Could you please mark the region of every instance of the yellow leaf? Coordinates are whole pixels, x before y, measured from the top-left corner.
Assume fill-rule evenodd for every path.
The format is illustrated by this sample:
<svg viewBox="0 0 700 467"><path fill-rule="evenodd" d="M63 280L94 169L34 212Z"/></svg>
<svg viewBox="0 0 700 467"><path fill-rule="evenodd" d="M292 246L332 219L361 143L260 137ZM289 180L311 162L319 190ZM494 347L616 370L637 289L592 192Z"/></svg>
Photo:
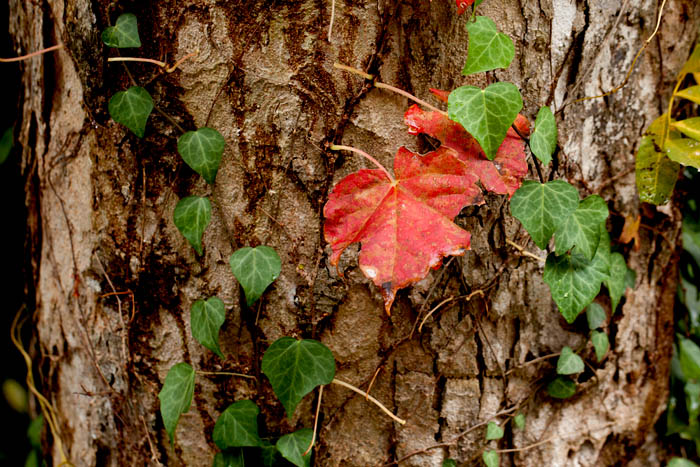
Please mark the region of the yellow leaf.
<svg viewBox="0 0 700 467"><path fill-rule="evenodd" d="M676 93L676 96L686 99L690 100L696 103L700 103L700 85L692 86L685 89L681 90Z"/></svg>
<svg viewBox="0 0 700 467"><path fill-rule="evenodd" d="M699 84L700 84L700 72L696 73L693 73L693 77L694 77L696 83Z"/></svg>
<svg viewBox="0 0 700 467"><path fill-rule="evenodd" d="M668 139L665 146L665 151L669 159L685 165L690 165L697 168L700 168L700 141L687 138L682 138L678 139Z"/></svg>
<svg viewBox="0 0 700 467"><path fill-rule="evenodd" d="M641 201L657 205L665 204L672 194L678 175L680 165L670 160L664 153L659 151L657 140L661 138L652 134L643 137L637 153L636 164L636 182L639 195ZM663 128L663 121L658 119L649 127L648 131L655 131L654 125L660 120Z"/></svg>
<svg viewBox="0 0 700 467"><path fill-rule="evenodd" d="M700 46L696 46L691 56L688 60L683 67L681 71L681 76L689 73L695 73L700 72Z"/></svg>
<svg viewBox="0 0 700 467"><path fill-rule="evenodd" d="M684 120L672 122L672 127L681 132L687 136L696 140L700 140L700 117L695 117Z"/></svg>
<svg viewBox="0 0 700 467"><path fill-rule="evenodd" d="M630 215L625 216L625 221L622 232L620 238L620 242L625 244L630 242L634 242L633 247L635 251L638 251L641 245L639 234L639 228L641 220L641 216L639 215L636 216Z"/></svg>

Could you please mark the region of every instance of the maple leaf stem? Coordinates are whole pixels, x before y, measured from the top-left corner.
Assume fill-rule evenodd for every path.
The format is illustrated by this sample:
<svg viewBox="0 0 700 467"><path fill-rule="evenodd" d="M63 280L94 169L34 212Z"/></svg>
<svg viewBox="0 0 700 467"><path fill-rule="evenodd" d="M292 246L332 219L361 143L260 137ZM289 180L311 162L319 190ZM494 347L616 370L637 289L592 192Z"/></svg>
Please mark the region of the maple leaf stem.
<svg viewBox="0 0 700 467"><path fill-rule="evenodd" d="M343 381L337 379L333 379L332 383L342 386L355 392L366 397L369 401L375 404L391 418L398 423L405 425L406 421L400 418L395 415L379 401L358 388L350 384Z"/></svg>
<svg viewBox="0 0 700 467"><path fill-rule="evenodd" d="M363 77L368 80L373 81L373 85L378 88L386 89L401 95L415 102L428 108L445 116L449 115L444 111L417 97L403 90L388 84L376 81L375 82L376 77L372 75L355 68L335 62L334 67Z"/></svg>
<svg viewBox="0 0 700 467"><path fill-rule="evenodd" d="M367 153L359 149L353 147L342 145L331 145L330 148L332 150L345 150L356 153L364 157L370 161L383 171L392 183L393 185L396 181L386 168L373 157Z"/></svg>

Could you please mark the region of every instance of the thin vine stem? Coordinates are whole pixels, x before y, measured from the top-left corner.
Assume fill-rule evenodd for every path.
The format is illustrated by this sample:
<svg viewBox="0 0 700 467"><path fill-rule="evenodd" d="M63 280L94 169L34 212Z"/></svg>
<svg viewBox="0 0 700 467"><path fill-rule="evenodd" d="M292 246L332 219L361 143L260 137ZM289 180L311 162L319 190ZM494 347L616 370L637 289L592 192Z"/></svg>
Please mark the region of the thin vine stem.
<svg viewBox="0 0 700 467"><path fill-rule="evenodd" d="M22 61L39 55L57 50L63 47L63 44L58 44L53 46L21 56L9 58L0 58L0 62L5 63Z"/></svg>
<svg viewBox="0 0 700 467"><path fill-rule="evenodd" d="M229 372L214 372L208 371L196 370L196 373L200 375L226 376L234 376L249 379L254 380L257 379L253 376L239 373Z"/></svg>
<svg viewBox="0 0 700 467"><path fill-rule="evenodd" d="M395 179L387 169L373 157L364 151L353 147L342 145L331 145L330 148L332 150L344 150L356 153L364 157L375 165L386 174L393 185L397 183Z"/></svg>
<svg viewBox="0 0 700 467"><path fill-rule="evenodd" d="M137 62L148 63L156 65L164 69L167 65L167 63L153 59L136 57L110 57L107 62Z"/></svg>
<svg viewBox="0 0 700 467"><path fill-rule="evenodd" d="M311 441L308 447L304 453L303 453L302 457L306 456L312 448L315 442L317 434L318 422L323 393L324 385L319 386L319 393L317 405L315 414L313 432Z"/></svg>
<svg viewBox="0 0 700 467"><path fill-rule="evenodd" d="M398 423L402 424L402 425L406 424L406 420L401 419L395 415L379 401L365 392L354 386L350 384L343 381L337 379L333 379L331 383L336 384L351 390L361 395L365 396L368 400L376 405L391 418Z"/></svg>

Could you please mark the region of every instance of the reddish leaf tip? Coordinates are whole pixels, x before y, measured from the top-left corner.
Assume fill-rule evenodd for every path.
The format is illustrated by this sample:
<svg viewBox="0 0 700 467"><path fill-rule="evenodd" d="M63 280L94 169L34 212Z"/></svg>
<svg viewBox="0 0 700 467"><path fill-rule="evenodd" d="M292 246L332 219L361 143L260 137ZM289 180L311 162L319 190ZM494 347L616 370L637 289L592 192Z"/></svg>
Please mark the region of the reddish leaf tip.
<svg viewBox="0 0 700 467"><path fill-rule="evenodd" d="M466 12L469 6L473 4L475 0L456 0L457 10L458 14L462 14Z"/></svg>
<svg viewBox="0 0 700 467"><path fill-rule="evenodd" d="M434 88L429 88L429 91L439 100L445 103L448 103L448 99L450 92Z"/></svg>

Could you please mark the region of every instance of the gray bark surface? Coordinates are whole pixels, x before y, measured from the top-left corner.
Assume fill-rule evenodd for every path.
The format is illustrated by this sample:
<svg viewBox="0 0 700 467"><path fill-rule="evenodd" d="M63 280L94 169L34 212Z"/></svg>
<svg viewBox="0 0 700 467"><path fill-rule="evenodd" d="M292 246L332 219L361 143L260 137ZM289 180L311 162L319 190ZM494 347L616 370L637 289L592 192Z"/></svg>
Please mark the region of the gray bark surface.
<svg viewBox="0 0 700 467"><path fill-rule="evenodd" d="M653 438L653 424L665 407L676 281L674 255L679 239L680 213L673 205L658 209L643 207L642 249L629 252L628 263L637 273L636 287L609 326L611 351L602 363L584 373L577 396L562 402L547 397L542 389L554 360L523 366L526 361L587 342L586 324L565 325L542 280L542 264L519 256L505 241L510 238L543 257L509 213L507 197L489 195L485 206L466 208L456 221L472 232L472 250L398 295L391 317L385 315L379 291L358 271L356 245L343 255L341 278L328 261L330 250L322 238L322 209L331 188L344 176L366 165L362 159L325 150L332 141L364 149L389 167L400 144L426 153L431 142L408 135L402 117L409 104L405 98L366 86L358 77L333 69L335 61L379 74L381 80L429 100L429 87L449 90L463 84L487 85L484 73L468 79L459 75L466 56L465 17L457 17L453 1L337 2L331 41L327 37L332 2L260 2L170 1L121 4L94 0L59 0L46 3L10 0L11 26L19 54L63 42L64 50L24 62L20 129L36 290L37 364L45 389L59 414L65 452L75 465L209 465L216 449L210 437L218 414L235 400L252 399L261 407L263 432L274 436L312 425L316 399L308 395L288 421L264 376L255 380L198 375L192 409L180 419L175 447L171 451L158 411L157 394L170 367L183 360L200 370L258 374L261 354L279 336L315 337L335 352L339 378L365 389L380 367L370 393L407 421L405 427L395 424L362 397L333 385L324 390L316 465L368 465L384 464L449 440L506 408L521 403L528 429L506 431L506 438L490 448L534 448L501 455L502 465L597 466L633 461L640 465L659 465L656 450L639 448ZM540 105L557 108L578 97L600 94L621 83L639 48L655 28L659 4L652 0L546 0L540 1L488 0L478 9L514 40L517 56L510 68L492 73L489 79L512 81L523 91L524 113L532 122ZM700 10L693 0L669 0L659 32L640 59L627 85L614 96L567 105L558 115L560 152L556 177L573 182L583 196L598 191L616 213L609 223L614 243L624 216L640 211L634 184L634 153L643 131L664 109L670 86L696 39ZM108 97L132 84L122 65L106 62L113 53L100 42L100 32L123 11L137 14L143 47L121 53L172 61L198 49L200 54L164 76L151 65L129 64L132 76L152 94L156 107L188 130L207 125L221 132L228 144L214 189L182 163L175 148L179 131L161 113L153 112L143 141L108 118ZM239 246L272 245L282 257L282 274L252 311L242 308L239 287L229 270L228 258ZM171 222L176 200L190 194L214 196L213 221L204 236L204 255L199 258ZM224 362L192 339L188 311L195 300L217 294L227 304L227 320L220 337ZM460 438L458 442L413 455L400 465L439 466L448 456L467 466L476 463L486 445L483 426ZM485 295L453 302L429 319L421 332L410 333L417 317L445 299L481 290ZM54 444L47 438L55 466L60 460ZM598 298L610 314L609 299ZM592 362L590 344L583 353Z"/></svg>

